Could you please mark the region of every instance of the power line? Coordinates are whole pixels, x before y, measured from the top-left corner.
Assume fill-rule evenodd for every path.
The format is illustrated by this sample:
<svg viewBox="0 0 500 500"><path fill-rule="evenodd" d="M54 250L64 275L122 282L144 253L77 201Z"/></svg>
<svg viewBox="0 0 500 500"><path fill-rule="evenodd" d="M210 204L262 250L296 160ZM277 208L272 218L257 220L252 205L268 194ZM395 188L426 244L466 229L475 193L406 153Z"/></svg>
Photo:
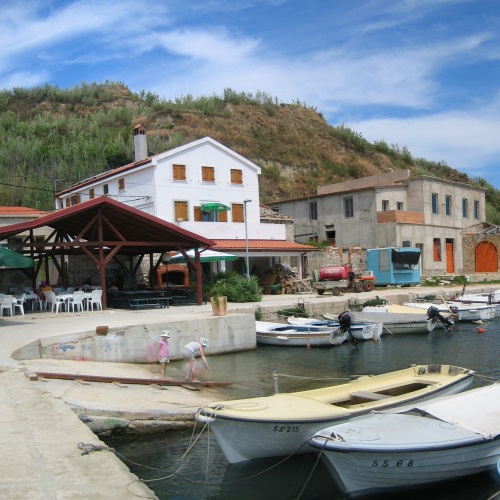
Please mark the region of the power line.
<svg viewBox="0 0 500 500"><path fill-rule="evenodd" d="M4 183L0 182L0 186L2 185L4 186L15 187L24 189L28 189L41 191L53 193L53 190L51 189L47 189L32 187L25 186L6 183Z"/></svg>

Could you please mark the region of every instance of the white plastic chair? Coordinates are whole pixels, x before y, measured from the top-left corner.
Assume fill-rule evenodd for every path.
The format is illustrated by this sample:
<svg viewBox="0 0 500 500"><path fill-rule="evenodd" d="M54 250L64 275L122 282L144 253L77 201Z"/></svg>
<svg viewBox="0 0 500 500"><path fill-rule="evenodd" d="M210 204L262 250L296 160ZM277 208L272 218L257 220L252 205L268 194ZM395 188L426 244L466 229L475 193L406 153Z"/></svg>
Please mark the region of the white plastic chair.
<svg viewBox="0 0 500 500"><path fill-rule="evenodd" d="M8 316L14 316L14 307L13 309L14 300L13 296L7 295L1 298L1 303L2 315L3 317L3 311L5 310L9 312Z"/></svg>
<svg viewBox="0 0 500 500"><path fill-rule="evenodd" d="M96 305L96 309L98 310L102 310L102 290L93 290L91 293L91 297L88 301L88 310L94 310L93 306Z"/></svg>
<svg viewBox="0 0 500 500"><path fill-rule="evenodd" d="M40 311L44 310L46 306L44 301L43 298L37 298L32 300L32 311L34 311L37 309L37 305L39 307Z"/></svg>
<svg viewBox="0 0 500 500"><path fill-rule="evenodd" d="M17 296L15 301L13 301L13 311L15 315L16 308L19 309L20 312L23 316L24 314L24 302L26 294L25 292L18 297Z"/></svg>
<svg viewBox="0 0 500 500"><path fill-rule="evenodd" d="M44 291L46 309L47 309L50 303L51 311L52 312L54 312L54 309L57 314L59 311L59 307L65 305L65 300L63 297L59 297L53 292L48 291Z"/></svg>
<svg viewBox="0 0 500 500"><path fill-rule="evenodd" d="M75 312L75 308L79 311L83 311L83 307L84 291L77 291L73 292L73 297L69 300L68 305L68 309L71 309L73 313Z"/></svg>

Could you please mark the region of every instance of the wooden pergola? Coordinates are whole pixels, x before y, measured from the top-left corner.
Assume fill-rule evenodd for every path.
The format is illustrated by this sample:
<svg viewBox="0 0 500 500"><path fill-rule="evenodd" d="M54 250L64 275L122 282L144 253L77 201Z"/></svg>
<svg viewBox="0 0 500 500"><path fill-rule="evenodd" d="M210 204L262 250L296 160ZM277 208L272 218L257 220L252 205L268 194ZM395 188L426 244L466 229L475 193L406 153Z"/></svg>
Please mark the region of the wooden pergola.
<svg viewBox="0 0 500 500"><path fill-rule="evenodd" d="M184 255L189 266L195 269L197 286L196 295L196 304L202 304L202 271L199 253L201 249L213 247L214 242L156 217L105 196L103 196L62 209L31 221L0 228L0 241L21 234L26 235L18 252L31 257L35 262L33 273L33 287L44 264L48 270L48 261L53 262L59 273L63 286L67 286L64 270L66 261L69 256L85 255L94 263L100 278L100 284L103 291L103 308L107 308L106 299L106 266L112 261L117 262L122 269L130 274L135 274L142 262L145 256L149 256L150 276L152 280L157 268L162 262L161 257L165 252L178 251ZM50 228L49 234L42 241L34 236L34 230L41 227ZM194 248L195 252L195 260L187 258L186 252Z"/></svg>

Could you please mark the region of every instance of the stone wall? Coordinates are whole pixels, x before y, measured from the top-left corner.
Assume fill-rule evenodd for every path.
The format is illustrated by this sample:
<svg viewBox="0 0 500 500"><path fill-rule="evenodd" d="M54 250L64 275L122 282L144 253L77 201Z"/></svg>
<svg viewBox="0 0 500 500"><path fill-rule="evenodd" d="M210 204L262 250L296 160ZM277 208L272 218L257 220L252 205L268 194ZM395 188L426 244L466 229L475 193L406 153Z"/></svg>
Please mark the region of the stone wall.
<svg viewBox="0 0 500 500"><path fill-rule="evenodd" d="M111 329L101 328L106 333L102 335L95 332L88 332L56 336L35 341L17 350L12 357L17 360L36 359L50 359L130 363L149 363L157 361L155 356L161 332L165 327L165 323L160 323ZM172 360L182 359L182 348L189 342L204 337L208 338L210 354L216 354L256 349L255 323L253 312L217 317L195 318L187 323L183 321L170 322L168 326L171 336L169 343Z"/></svg>

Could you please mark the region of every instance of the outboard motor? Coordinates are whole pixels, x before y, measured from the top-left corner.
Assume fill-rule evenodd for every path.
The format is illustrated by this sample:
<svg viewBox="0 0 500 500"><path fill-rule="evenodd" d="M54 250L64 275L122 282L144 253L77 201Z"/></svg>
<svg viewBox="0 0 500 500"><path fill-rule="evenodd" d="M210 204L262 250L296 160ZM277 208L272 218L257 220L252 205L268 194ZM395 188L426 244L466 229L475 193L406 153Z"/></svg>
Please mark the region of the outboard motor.
<svg viewBox="0 0 500 500"><path fill-rule="evenodd" d="M350 331L351 319L351 317L348 311L344 311L338 316L338 320L341 328L344 331Z"/></svg>
<svg viewBox="0 0 500 500"><path fill-rule="evenodd" d="M343 311L338 317L339 324L339 328L344 332L348 332L348 341L357 348L358 341L354 337L350 328L351 324L351 316L349 311Z"/></svg>
<svg viewBox="0 0 500 500"><path fill-rule="evenodd" d="M428 318L432 320L436 320L442 323L449 332L452 329L453 323L447 318L441 315L438 308L434 306L432 306L428 308L427 313Z"/></svg>

